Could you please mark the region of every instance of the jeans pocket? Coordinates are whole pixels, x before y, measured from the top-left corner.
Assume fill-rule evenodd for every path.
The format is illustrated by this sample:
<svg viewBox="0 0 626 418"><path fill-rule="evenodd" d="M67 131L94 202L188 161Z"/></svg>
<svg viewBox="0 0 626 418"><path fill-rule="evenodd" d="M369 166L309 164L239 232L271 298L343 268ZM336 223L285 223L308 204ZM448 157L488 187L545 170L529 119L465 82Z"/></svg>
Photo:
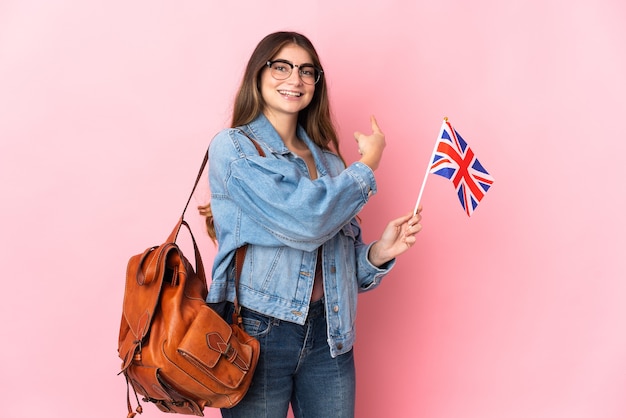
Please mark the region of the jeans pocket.
<svg viewBox="0 0 626 418"><path fill-rule="evenodd" d="M246 332L251 336L257 338L265 336L270 332L273 320L273 318L248 309L242 306L241 313L243 326Z"/></svg>

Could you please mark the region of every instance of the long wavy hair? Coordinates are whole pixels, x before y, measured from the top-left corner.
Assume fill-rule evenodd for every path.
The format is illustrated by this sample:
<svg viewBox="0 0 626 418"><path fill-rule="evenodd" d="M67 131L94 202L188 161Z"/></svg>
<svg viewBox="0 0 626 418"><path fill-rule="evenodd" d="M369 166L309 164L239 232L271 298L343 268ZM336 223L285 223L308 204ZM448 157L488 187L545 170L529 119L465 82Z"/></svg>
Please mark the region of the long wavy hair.
<svg viewBox="0 0 626 418"><path fill-rule="evenodd" d="M307 51L316 67L323 68L318 55L311 41L302 34L294 32L276 32L268 35L259 42L248 61L243 78L235 99L231 124L233 128L250 123L262 113L266 105L261 92L261 73L267 68L266 63L274 58L284 46L294 44ZM334 152L345 162L339 148L339 142L331 114L327 84L323 73L315 87L314 95L309 105L298 113L298 123L303 126L312 141L322 149ZM200 214L206 217L207 231L212 240L216 243L216 233L210 204L198 207Z"/></svg>

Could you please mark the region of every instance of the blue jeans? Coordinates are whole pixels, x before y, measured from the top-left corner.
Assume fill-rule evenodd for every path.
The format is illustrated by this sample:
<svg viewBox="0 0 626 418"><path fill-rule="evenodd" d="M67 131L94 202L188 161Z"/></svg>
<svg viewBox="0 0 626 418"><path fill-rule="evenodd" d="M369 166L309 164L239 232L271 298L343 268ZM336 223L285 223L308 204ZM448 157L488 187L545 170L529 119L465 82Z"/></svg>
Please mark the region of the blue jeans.
<svg viewBox="0 0 626 418"><path fill-rule="evenodd" d="M354 418L355 402L355 365L352 351L332 358L327 341L327 333L323 299L312 304L306 322L303 326L266 316L242 307L242 316L246 331L259 340L261 347L260 357L250 389L242 401L233 408L220 410L223 418L286 418L290 402L295 418ZM227 318L231 318L232 306L227 311Z"/></svg>

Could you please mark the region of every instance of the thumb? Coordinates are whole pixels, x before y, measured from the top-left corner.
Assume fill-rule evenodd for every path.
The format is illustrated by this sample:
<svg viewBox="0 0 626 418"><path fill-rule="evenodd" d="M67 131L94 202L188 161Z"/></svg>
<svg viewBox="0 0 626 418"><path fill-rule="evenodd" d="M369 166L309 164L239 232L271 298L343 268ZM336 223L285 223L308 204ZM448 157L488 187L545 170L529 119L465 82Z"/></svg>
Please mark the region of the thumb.
<svg viewBox="0 0 626 418"><path fill-rule="evenodd" d="M410 212L397 218L391 221L391 223L395 226L400 226L411 219L413 216L412 212Z"/></svg>

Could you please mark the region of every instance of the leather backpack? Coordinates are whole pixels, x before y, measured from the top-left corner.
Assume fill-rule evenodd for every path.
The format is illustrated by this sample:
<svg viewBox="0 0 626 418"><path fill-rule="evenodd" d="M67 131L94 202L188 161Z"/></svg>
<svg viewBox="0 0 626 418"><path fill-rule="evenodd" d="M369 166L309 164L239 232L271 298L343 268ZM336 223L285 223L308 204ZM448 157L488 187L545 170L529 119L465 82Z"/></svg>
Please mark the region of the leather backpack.
<svg viewBox="0 0 626 418"><path fill-rule="evenodd" d="M128 263L118 348L122 364L120 373L126 377L128 418L135 417L129 396L131 386L138 404L136 411L142 413L139 395L143 396L143 401L152 403L163 412L203 416L204 407L228 408L237 404L244 396L250 385L259 356L259 342L244 331L239 314L238 296L234 300L235 311L231 325L205 303L208 290L205 272L199 250L190 227L184 219L184 214L208 161L208 151L182 215L164 244L150 247L141 253L131 257ZM191 233L196 266L195 270L175 242L182 225ZM239 279L247 246L235 250L236 294L238 293ZM253 141L260 154L265 156L258 144Z"/></svg>

